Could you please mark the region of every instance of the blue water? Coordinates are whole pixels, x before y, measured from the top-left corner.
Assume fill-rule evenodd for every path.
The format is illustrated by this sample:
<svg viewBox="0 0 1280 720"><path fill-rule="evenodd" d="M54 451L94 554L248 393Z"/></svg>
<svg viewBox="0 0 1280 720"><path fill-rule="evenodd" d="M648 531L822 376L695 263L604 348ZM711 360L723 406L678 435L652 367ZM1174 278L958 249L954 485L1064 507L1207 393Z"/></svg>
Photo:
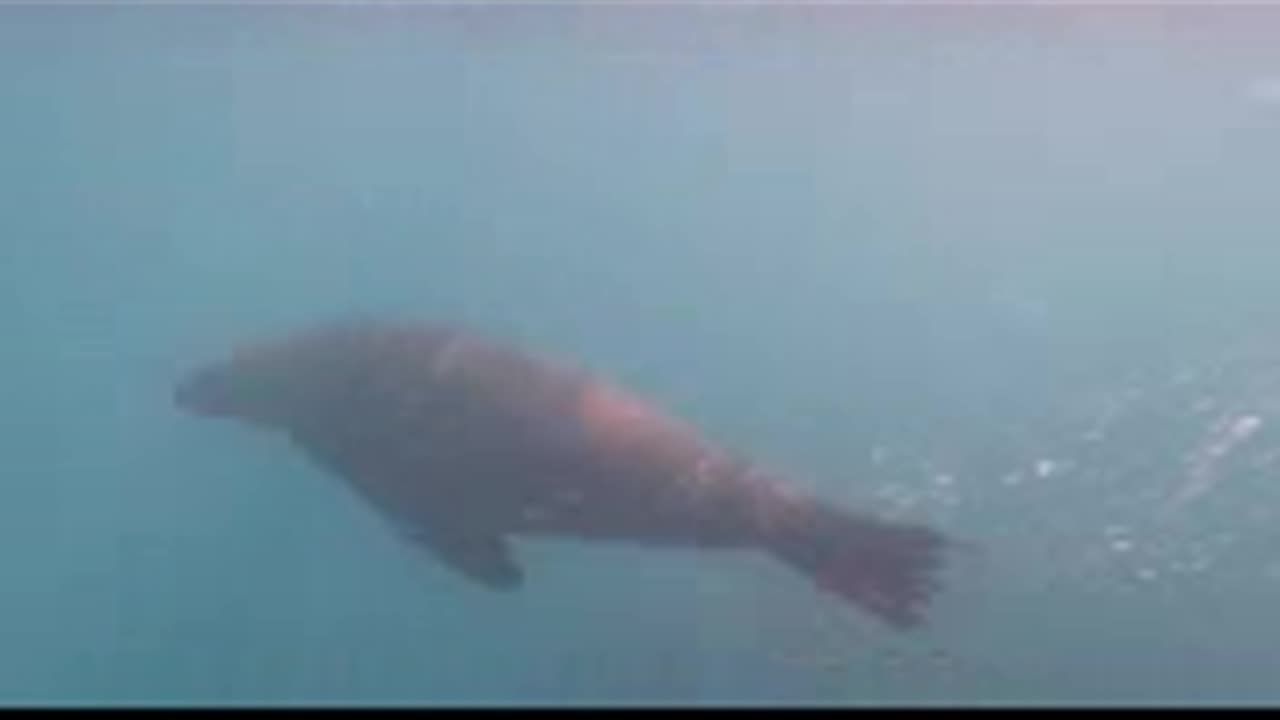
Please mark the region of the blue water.
<svg viewBox="0 0 1280 720"><path fill-rule="evenodd" d="M1268 9L1076 10L539 6L520 9L170 6L0 9L0 318L5 347L0 389L0 703L932 703L1275 702L1280 699L1280 531L1276 524L1280 397L1279 291L1280 77L1279 14ZM927 629L900 636L838 605L766 558L559 544L522 545L530 583L514 596L475 589L402 542L339 485L274 438L181 417L169 403L173 381L237 343L352 312L458 322L594 366L833 500L926 520L980 545L982 554L957 559Z"/></svg>

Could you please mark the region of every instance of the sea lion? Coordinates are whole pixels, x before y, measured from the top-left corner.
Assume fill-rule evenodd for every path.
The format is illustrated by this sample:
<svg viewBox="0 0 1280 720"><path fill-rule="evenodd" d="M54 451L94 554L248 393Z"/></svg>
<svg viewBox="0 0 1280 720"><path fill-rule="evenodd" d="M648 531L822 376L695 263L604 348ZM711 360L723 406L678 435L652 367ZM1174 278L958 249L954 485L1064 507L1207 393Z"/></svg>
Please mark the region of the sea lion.
<svg viewBox="0 0 1280 720"><path fill-rule="evenodd" d="M177 406L194 415L232 419L282 432L322 467L342 478L380 514L456 572L492 589L516 589L524 578L510 541L519 536L764 551L895 629L921 625L926 605L939 587L935 573L949 541L928 527L892 522L839 508L789 487L770 471L701 437L694 428L591 371L453 326L360 321L326 324L283 338L250 344L180 380L174 393Z"/></svg>

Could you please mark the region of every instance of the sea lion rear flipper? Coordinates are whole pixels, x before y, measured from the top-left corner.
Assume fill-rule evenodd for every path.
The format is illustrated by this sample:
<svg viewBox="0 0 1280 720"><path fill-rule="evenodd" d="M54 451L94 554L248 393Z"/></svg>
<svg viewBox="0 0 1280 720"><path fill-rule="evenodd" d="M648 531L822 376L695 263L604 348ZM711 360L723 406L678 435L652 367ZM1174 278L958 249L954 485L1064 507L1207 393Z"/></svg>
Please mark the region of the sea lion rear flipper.
<svg viewBox="0 0 1280 720"><path fill-rule="evenodd" d="M467 532L450 529L442 531L434 529L428 531L418 530L410 533L411 537L431 550L437 559L443 564L473 581L495 590L506 590L518 588L523 582L523 571L515 559L512 547L508 540L499 533Z"/></svg>
<svg viewBox="0 0 1280 720"><path fill-rule="evenodd" d="M813 578L821 588L843 598L899 630L909 629L923 624L925 607L940 588L937 572L941 569L944 551L956 548L958 544L927 527L894 523L851 513L815 502L795 518L796 522L774 539L772 550L789 565Z"/></svg>

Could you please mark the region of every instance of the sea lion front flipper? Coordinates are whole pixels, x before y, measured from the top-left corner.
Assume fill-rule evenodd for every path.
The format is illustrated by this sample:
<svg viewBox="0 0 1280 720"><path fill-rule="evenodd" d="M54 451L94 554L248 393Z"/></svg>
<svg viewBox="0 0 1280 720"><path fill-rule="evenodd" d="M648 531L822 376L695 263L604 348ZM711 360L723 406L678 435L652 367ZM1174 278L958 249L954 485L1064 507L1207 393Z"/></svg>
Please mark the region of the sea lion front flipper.
<svg viewBox="0 0 1280 720"><path fill-rule="evenodd" d="M517 588L523 584L523 570L516 561L510 542L499 533L469 532L451 528L445 529L434 529L428 530L419 529L409 532L410 537L431 550L440 562L473 581L495 590L508 590Z"/></svg>

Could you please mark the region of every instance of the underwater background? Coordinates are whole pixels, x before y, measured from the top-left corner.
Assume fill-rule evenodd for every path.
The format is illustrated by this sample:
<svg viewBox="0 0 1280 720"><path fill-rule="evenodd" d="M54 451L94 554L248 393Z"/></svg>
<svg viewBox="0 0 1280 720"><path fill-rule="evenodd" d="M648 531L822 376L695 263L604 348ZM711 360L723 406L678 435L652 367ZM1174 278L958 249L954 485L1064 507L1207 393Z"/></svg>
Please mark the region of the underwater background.
<svg viewBox="0 0 1280 720"><path fill-rule="evenodd" d="M0 703L15 704L1115 703L1273 703L1280 700L1280 415L1280 43L1280 10L1256 6L1044 8L846 5L238 5L180 4L0 7L0 568ZM926 628L900 635L849 609L763 556L549 542L520 545L529 580L518 594L488 593L442 569L276 437L184 418L171 404L175 380L240 343L353 313L456 323L591 365L830 500L929 522L981 548L954 560Z"/></svg>

